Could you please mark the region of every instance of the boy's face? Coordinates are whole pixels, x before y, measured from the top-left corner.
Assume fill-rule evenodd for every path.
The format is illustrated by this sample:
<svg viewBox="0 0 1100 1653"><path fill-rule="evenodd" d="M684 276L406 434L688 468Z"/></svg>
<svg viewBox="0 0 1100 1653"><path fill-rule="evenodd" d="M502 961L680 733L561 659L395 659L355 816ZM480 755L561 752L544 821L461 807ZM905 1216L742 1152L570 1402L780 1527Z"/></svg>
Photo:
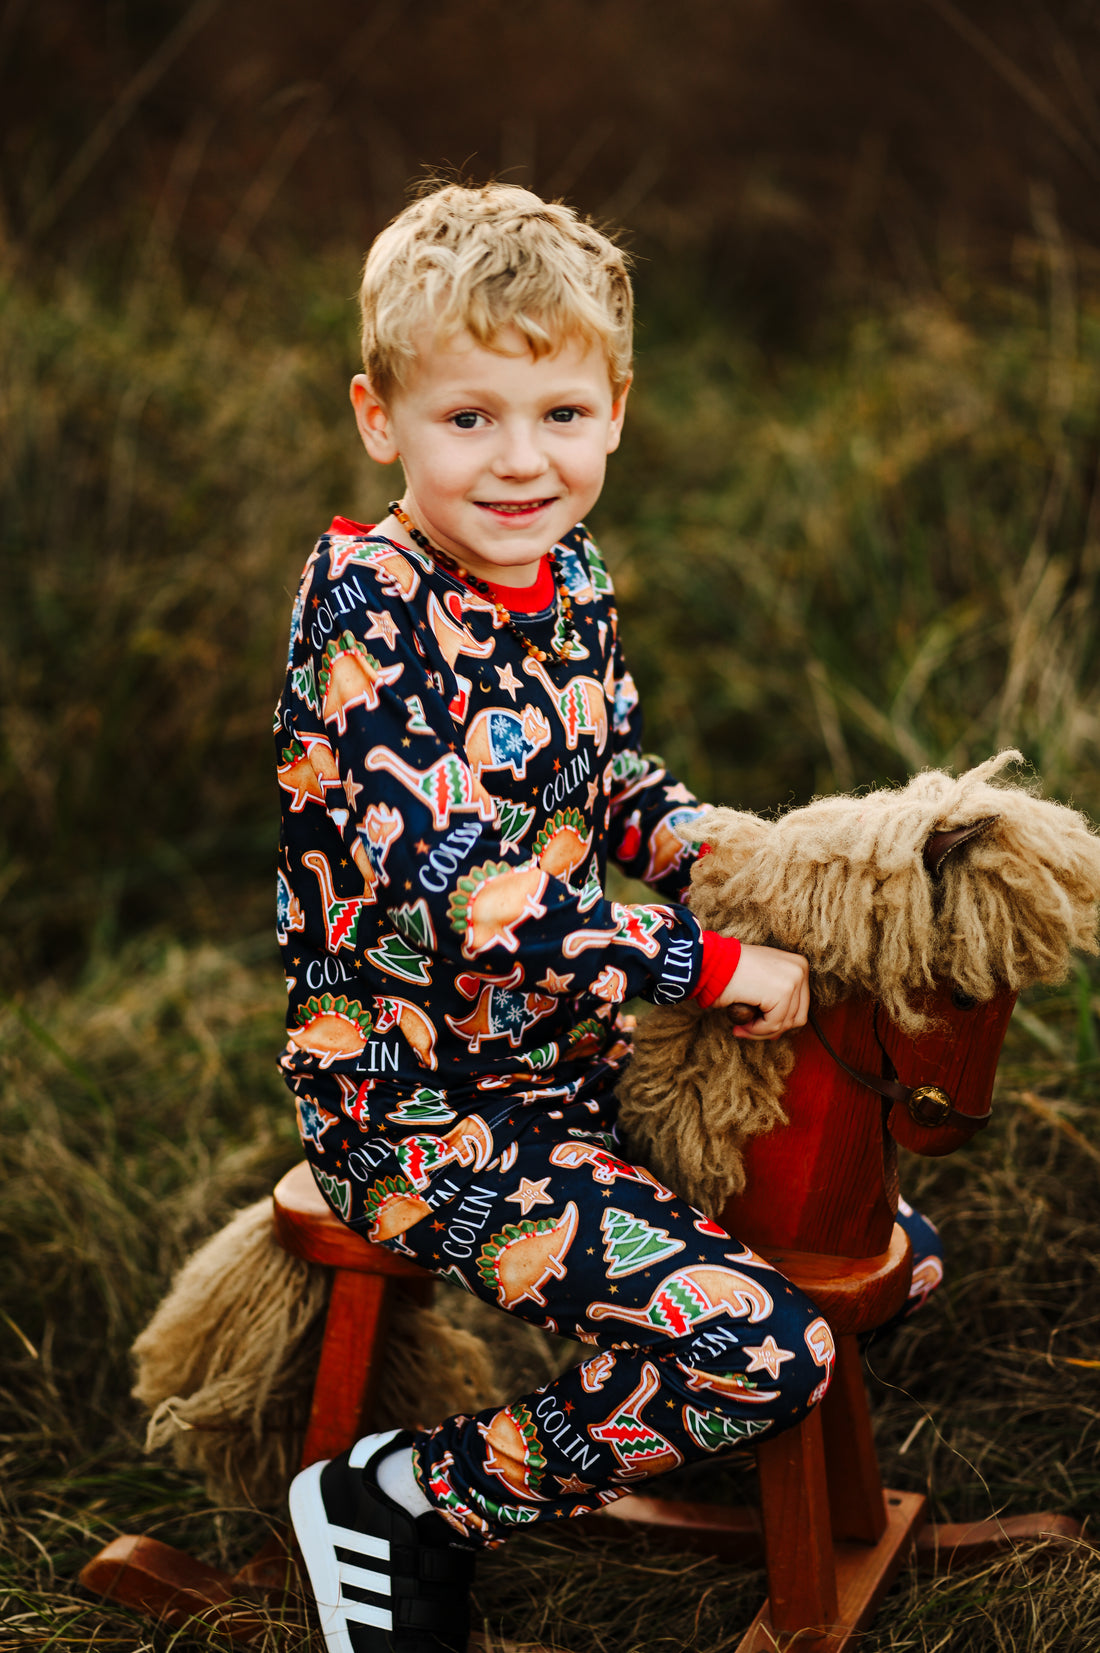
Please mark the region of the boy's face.
<svg viewBox="0 0 1100 1653"><path fill-rule="evenodd" d="M606 359L600 347L571 338L553 355L535 360L518 334L509 328L490 351L463 334L445 341L424 335L408 383L381 404L363 374L352 380L352 396L361 435L370 457L384 464L400 457L407 481L402 504L422 532L473 574L487 580L523 587L535 581L541 556L590 510L601 492L607 454L618 447L627 391L613 399Z"/></svg>

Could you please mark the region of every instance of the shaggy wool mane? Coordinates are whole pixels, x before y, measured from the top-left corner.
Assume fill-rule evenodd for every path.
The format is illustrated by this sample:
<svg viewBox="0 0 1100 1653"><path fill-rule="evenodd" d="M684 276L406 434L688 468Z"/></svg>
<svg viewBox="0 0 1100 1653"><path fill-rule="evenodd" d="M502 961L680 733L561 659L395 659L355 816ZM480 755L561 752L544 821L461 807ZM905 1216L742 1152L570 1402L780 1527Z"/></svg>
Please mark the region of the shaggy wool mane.
<svg viewBox="0 0 1100 1653"><path fill-rule="evenodd" d="M948 981L984 1003L1001 991L1064 978L1073 951L1097 952L1096 909L1100 894L1100 842L1081 813L1038 797L1031 788L994 781L1007 765L1024 761L1009 750L957 778L940 771L923 772L903 788L821 798L774 821L731 809L710 809L688 829L712 850L694 865L688 905L704 926L750 943L774 945L809 958L813 999L820 1007L861 992L875 999L903 1032L915 1037L928 1023L920 998L938 982ZM636 1031L634 1057L620 1087L621 1127L632 1152L672 1186L714 1217L744 1185L741 1151L745 1139L785 1122L781 1096L794 1059L787 1039L756 1043L736 1038L728 1014L688 1004L652 1010ZM921 855L931 834L986 820L989 826L946 858L937 881L928 874Z"/></svg>

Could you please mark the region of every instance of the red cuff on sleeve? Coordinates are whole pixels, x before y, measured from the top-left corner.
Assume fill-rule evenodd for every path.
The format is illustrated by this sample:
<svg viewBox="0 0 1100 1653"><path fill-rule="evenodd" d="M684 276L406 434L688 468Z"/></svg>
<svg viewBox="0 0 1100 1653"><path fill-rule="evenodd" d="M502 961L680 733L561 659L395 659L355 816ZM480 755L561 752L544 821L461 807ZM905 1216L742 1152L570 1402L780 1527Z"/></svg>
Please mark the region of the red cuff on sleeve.
<svg viewBox="0 0 1100 1653"><path fill-rule="evenodd" d="M735 938L722 936L710 930L702 930L703 958L699 981L692 995L704 1010L711 1008L727 986L739 963L741 954L741 942Z"/></svg>

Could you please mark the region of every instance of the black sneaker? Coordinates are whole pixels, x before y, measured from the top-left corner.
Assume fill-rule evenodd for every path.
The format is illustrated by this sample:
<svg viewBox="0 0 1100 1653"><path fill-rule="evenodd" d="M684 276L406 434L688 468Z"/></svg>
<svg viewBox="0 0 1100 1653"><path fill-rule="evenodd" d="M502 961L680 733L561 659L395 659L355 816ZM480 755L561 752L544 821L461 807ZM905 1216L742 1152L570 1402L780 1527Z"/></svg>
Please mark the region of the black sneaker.
<svg viewBox="0 0 1100 1653"><path fill-rule="evenodd" d="M411 1444L413 1437L406 1431L367 1435L341 1457L312 1465L294 1477L289 1496L291 1522L307 1569L328 1653L467 1653L469 1630L469 1594L476 1551L463 1546L447 1522L434 1511L415 1518L377 1487L375 1465L390 1452Z"/></svg>

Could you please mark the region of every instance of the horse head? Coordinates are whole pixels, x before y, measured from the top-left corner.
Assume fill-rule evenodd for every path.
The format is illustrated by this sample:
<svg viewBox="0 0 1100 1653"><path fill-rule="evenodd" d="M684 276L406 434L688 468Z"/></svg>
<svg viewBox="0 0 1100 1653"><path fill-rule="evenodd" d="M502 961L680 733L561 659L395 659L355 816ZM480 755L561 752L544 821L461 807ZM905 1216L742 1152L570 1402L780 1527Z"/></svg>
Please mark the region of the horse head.
<svg viewBox="0 0 1100 1653"><path fill-rule="evenodd" d="M821 799L772 821L732 810L709 810L692 829L713 850L693 867L689 905L707 928L806 954L816 1023L773 1042L735 1039L728 1011L703 1012L694 1004L656 1009L639 1026L634 1059L620 1087L621 1124L634 1152L677 1189L750 1243L866 1257L885 1247L896 1197L895 1144L937 1155L961 1147L988 1118L996 1064L1016 993L1025 985L1064 977L1073 950L1096 950L1096 910L1100 895L1100 842L1082 815L992 778L1018 754L1007 753L957 778L930 770L898 789Z"/></svg>

